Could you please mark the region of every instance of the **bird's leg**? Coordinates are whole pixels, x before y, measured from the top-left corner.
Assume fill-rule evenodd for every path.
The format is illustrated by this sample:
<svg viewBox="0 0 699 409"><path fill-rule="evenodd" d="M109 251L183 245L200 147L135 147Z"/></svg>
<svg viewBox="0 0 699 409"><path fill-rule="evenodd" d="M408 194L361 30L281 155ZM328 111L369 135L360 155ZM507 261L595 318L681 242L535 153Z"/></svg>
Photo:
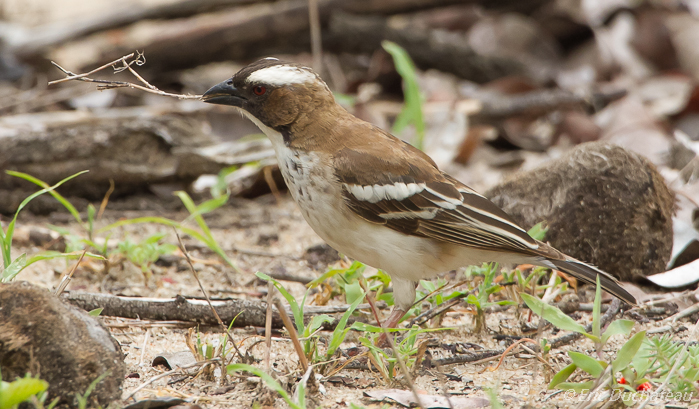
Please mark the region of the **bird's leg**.
<svg viewBox="0 0 699 409"><path fill-rule="evenodd" d="M394 302L394 307L389 317L384 321L383 328L396 328L398 324L406 313L411 307L415 300L416 288L416 282L410 281L392 275ZM387 333L383 333L376 341L376 346L385 347L389 345L387 341Z"/></svg>
<svg viewBox="0 0 699 409"><path fill-rule="evenodd" d="M392 311L390 316L386 319L382 325L383 328L391 329L396 327L406 312L402 309L395 307ZM389 346L387 336L389 333L384 331L376 341L376 345L380 347L384 347Z"/></svg>

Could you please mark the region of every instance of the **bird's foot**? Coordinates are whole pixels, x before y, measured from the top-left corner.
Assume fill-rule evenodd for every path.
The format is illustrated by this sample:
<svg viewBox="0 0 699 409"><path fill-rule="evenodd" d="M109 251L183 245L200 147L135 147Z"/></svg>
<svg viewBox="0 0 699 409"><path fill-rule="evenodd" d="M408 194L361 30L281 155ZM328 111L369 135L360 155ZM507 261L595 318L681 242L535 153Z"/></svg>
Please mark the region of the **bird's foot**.
<svg viewBox="0 0 699 409"><path fill-rule="evenodd" d="M391 314L384 322L383 327L388 329L396 327L406 312L402 309L394 308ZM382 348L389 347L388 336L392 336L387 332L383 332L380 336L375 343L375 345Z"/></svg>

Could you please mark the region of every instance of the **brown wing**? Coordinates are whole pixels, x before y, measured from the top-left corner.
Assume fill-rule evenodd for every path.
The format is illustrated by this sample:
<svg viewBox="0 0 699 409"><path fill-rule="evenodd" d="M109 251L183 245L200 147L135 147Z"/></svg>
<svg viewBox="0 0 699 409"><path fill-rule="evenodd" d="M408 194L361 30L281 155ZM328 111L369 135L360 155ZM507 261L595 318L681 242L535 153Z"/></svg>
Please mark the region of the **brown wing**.
<svg viewBox="0 0 699 409"><path fill-rule="evenodd" d="M528 253L535 253L539 245L503 211L478 193L438 170L435 164L421 152L405 144L399 153L390 157L378 157L371 152L347 148L340 151L335 157L336 177L342 182L345 201L356 214L368 221L382 224L402 233L426 237L484 250Z"/></svg>
<svg viewBox="0 0 699 409"><path fill-rule="evenodd" d="M404 143L389 157L377 157L369 146L362 149L343 149L334 158L335 174L343 186L343 194L348 207L358 215L368 221L381 224L405 234L426 237L478 249L522 254L537 257L537 264L564 271L584 281L594 284L599 276L602 287L630 304L636 304L635 298L624 289L615 278L591 265L576 260L543 243L532 238L503 211L487 199L465 185L439 170L428 156Z"/></svg>

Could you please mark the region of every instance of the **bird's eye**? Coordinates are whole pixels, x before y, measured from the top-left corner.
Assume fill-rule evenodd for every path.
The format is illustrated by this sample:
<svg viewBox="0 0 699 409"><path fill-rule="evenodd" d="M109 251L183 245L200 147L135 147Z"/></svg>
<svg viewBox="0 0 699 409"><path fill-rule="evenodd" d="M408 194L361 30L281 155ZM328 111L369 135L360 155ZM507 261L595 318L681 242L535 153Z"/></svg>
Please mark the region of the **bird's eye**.
<svg viewBox="0 0 699 409"><path fill-rule="evenodd" d="M266 87L259 85L257 87L256 85L253 89L254 94L260 96L266 93Z"/></svg>

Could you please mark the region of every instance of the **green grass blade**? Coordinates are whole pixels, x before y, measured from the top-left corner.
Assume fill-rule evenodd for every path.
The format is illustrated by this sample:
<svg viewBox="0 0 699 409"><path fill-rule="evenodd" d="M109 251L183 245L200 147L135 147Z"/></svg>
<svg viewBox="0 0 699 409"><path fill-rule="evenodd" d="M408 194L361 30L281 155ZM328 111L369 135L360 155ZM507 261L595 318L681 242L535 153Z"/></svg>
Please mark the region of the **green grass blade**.
<svg viewBox="0 0 699 409"><path fill-rule="evenodd" d="M46 191L53 196L60 203L71 213L78 223L82 224L82 220L78 211L70 202L57 192L53 190L64 182L84 173L88 173L88 169L77 173L66 178L53 187L49 187L47 183L37 178L22 172L10 171L6 171L7 174L29 181L41 187L51 189Z"/></svg>
<svg viewBox="0 0 699 409"><path fill-rule="evenodd" d="M100 233L105 232L116 228L121 227L128 225L144 223L153 223L160 224L173 227L180 228L180 223L163 217L148 216L146 217L140 217L132 219L120 220L116 222L101 228L96 232Z"/></svg>
<svg viewBox="0 0 699 409"><path fill-rule="evenodd" d="M230 196L226 194L206 201L197 206L195 211L191 213L185 221L192 219L206 213L208 213L226 204Z"/></svg>
<svg viewBox="0 0 699 409"><path fill-rule="evenodd" d="M48 186L41 190L32 194L23 200L18 207L11 222L9 224L3 238L3 259L6 268L9 264L9 260L11 260L11 247L15 224L19 214L24 207L35 198L45 193L50 192L62 185L64 183L88 171L82 171L63 179L54 185L49 187ZM27 177L36 180L41 183L45 183L41 181L21 172L10 171L6 171L7 174L25 179ZM33 182L33 180L27 179L28 180Z"/></svg>
<svg viewBox="0 0 699 409"><path fill-rule="evenodd" d="M289 304L292 311L292 314L294 317L296 328L298 333L303 334L304 332L303 311L297 302L294 296L289 293L278 281L265 274L261 272L256 272L255 275L261 279L272 283L282 295L286 300Z"/></svg>
<svg viewBox="0 0 699 409"><path fill-rule="evenodd" d="M237 363L239 364L232 364L227 366L227 373L238 372L249 372L262 379L263 382L271 389L279 393L289 406L295 409L301 409L298 405L294 403L284 387L272 377L270 375L259 369L250 365Z"/></svg>
<svg viewBox="0 0 699 409"><path fill-rule="evenodd" d="M174 192L180 199L190 213L188 219L191 218L196 222L204 234L206 236L211 238L212 235L208 227L200 213L198 213L198 208L191 198L186 192L182 191Z"/></svg>
<svg viewBox="0 0 699 409"><path fill-rule="evenodd" d="M6 267L4 269L0 278L0 283L7 283L13 280L27 265L26 254L22 254L13 261Z"/></svg>
<svg viewBox="0 0 699 409"><path fill-rule="evenodd" d="M36 262L44 260L49 260L58 258L75 259L79 259L83 252L62 253L55 251L46 251L35 255L31 256L25 265L28 266ZM105 260L105 257L92 253L86 252L85 257L91 258Z"/></svg>
<svg viewBox="0 0 699 409"><path fill-rule="evenodd" d="M404 89L405 101L403 109L396 119L393 128L394 133L401 132L405 127L411 123L415 125L417 136L414 146L419 149L423 149L425 130L425 125L422 107L422 98L417 79L417 72L414 64L408 53L398 44L388 41L382 41L383 48L392 56L396 70L402 78L404 83Z"/></svg>
<svg viewBox="0 0 699 409"><path fill-rule="evenodd" d="M328 358L332 357L337 349L344 340L349 329L345 328L348 320L351 315L360 303L364 300L366 293L359 297L352 303L348 309L343 315L338 323L338 324L333 332L332 337L327 349L326 357Z"/></svg>
<svg viewBox="0 0 699 409"><path fill-rule="evenodd" d="M601 291L600 278L597 274L596 281L596 290L595 297L593 305L593 319L592 332L595 337L600 337L601 333L601 302L602 296Z"/></svg>

